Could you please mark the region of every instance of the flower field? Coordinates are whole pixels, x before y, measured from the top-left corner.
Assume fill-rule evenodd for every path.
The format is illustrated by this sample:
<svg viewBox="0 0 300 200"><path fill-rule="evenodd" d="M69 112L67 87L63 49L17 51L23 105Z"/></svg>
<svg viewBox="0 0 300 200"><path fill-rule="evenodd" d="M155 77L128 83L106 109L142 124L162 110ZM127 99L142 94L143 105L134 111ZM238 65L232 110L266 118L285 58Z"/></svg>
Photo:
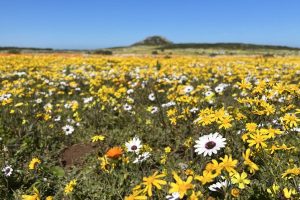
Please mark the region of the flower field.
<svg viewBox="0 0 300 200"><path fill-rule="evenodd" d="M212 57L175 56L171 58L161 57L135 57L60 55L29 55L0 55L0 193L1 199L16 199L31 200L72 199L129 200L162 199L172 200L183 199L194 200L203 199L300 199L300 148L300 57L223 56Z"/></svg>

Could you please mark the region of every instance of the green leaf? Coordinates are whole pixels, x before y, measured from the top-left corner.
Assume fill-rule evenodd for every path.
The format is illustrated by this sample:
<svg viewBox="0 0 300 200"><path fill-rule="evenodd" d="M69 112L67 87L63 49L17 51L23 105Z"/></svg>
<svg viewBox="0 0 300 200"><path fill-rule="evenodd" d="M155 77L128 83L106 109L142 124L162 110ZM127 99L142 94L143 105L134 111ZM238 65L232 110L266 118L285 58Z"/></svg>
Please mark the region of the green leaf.
<svg viewBox="0 0 300 200"><path fill-rule="evenodd" d="M58 177L62 177L66 174L65 173L64 169L58 166L54 166L52 167L51 167L50 171L51 171L53 175Z"/></svg>

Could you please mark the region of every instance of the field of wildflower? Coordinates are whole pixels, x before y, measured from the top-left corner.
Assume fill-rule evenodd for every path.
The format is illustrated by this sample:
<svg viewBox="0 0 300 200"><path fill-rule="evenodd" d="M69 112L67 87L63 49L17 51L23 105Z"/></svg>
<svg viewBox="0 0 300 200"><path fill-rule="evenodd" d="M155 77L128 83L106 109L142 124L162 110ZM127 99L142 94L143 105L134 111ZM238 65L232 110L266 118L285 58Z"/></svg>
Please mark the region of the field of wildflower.
<svg viewBox="0 0 300 200"><path fill-rule="evenodd" d="M164 57L136 57L61 55L29 55L0 55L0 62L0 199L45 200L97 199L102 200L132 200L161 199L172 200L185 199L189 200L206 199L300 199L300 180L299 146L300 139L300 57L225 56L219 57L210 57L174 56L170 58Z"/></svg>

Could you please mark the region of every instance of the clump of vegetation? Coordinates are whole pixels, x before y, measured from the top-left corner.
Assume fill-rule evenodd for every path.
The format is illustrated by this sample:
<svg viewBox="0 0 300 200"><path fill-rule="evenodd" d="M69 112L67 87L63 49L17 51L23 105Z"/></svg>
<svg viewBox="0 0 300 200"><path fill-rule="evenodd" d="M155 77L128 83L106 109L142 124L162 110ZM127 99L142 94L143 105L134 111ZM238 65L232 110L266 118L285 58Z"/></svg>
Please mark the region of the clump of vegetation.
<svg viewBox="0 0 300 200"><path fill-rule="evenodd" d="M112 51L108 50L99 49L99 50L92 51L93 54L104 55L111 55L114 53Z"/></svg>
<svg viewBox="0 0 300 200"><path fill-rule="evenodd" d="M158 51L154 50L156 51L152 51L152 55L158 55L159 54Z"/></svg>
<svg viewBox="0 0 300 200"><path fill-rule="evenodd" d="M7 53L12 54L21 54L21 50L17 49L11 49L7 51Z"/></svg>

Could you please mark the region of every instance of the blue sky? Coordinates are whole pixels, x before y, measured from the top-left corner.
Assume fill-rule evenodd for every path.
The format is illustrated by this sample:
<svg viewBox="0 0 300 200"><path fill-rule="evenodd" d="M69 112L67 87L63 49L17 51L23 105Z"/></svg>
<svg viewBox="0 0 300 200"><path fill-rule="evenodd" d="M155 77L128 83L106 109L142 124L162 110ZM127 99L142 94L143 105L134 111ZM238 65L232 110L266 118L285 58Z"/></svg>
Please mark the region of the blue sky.
<svg viewBox="0 0 300 200"><path fill-rule="evenodd" d="M300 0L79 0L1 0L0 5L0 46L15 46L65 48L90 49L131 44L151 35L161 35L176 43L189 42L203 42L207 43L220 42L236 42L285 45L300 47L300 16L299 12Z"/></svg>

